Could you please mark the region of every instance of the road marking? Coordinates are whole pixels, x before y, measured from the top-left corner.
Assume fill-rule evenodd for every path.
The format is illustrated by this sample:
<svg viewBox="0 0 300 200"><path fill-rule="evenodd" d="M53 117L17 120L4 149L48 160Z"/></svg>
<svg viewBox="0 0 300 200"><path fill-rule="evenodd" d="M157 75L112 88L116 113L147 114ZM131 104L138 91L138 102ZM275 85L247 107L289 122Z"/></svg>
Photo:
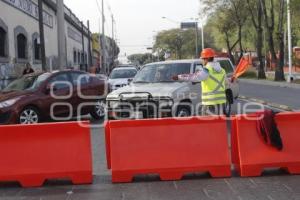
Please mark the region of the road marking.
<svg viewBox="0 0 300 200"><path fill-rule="evenodd" d="M274 108L278 110L285 111L296 111L294 110L288 106L287 105L283 105L270 102L268 102L264 100L253 98L248 97L240 95L238 99L241 100L249 102L253 102L258 103L265 105L270 108Z"/></svg>
<svg viewBox="0 0 300 200"><path fill-rule="evenodd" d="M211 199L216 199L210 195L209 194L208 190L204 188L203 191L206 196Z"/></svg>
<svg viewBox="0 0 300 200"><path fill-rule="evenodd" d="M253 184L254 187L257 187L258 186L256 182L251 178L249 178L249 182Z"/></svg>
<svg viewBox="0 0 300 200"><path fill-rule="evenodd" d="M173 181L173 184L176 190L178 190L178 187L175 181Z"/></svg>
<svg viewBox="0 0 300 200"><path fill-rule="evenodd" d="M233 188L233 187L231 183L226 179L223 179L224 181L227 185L230 190L235 194L238 192Z"/></svg>
<svg viewBox="0 0 300 200"><path fill-rule="evenodd" d="M265 106L263 107L266 107L272 110L276 110L282 112L286 112L290 110L286 110L275 107L270 106L266 104L262 104ZM252 103L259 103L257 102L246 99L240 99L239 97L239 101L242 101Z"/></svg>
<svg viewBox="0 0 300 200"><path fill-rule="evenodd" d="M290 192L294 192L292 188L285 184L282 185Z"/></svg>
<svg viewBox="0 0 300 200"><path fill-rule="evenodd" d="M270 200L276 200L270 195L269 195L266 197Z"/></svg>

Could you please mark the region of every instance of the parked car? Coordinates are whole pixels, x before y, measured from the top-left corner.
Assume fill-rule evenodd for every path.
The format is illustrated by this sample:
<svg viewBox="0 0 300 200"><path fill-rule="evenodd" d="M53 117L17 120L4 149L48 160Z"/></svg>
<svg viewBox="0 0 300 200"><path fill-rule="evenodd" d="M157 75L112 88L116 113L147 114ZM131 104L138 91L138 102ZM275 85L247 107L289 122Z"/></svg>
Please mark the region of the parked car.
<svg viewBox="0 0 300 200"><path fill-rule="evenodd" d="M201 107L201 82L192 82L174 81L171 77L181 74L195 73L197 70L201 70L203 67L201 60L180 60L176 61L168 61L149 64L143 67L138 73L130 85L122 88L111 93L107 96L106 102L108 106L108 116L110 119L137 118L151 118L156 117L160 113L160 117L185 116L197 115L199 112L199 104ZM238 96L239 94L239 86L238 81L233 82L229 81L234 71L234 67L228 58L216 58L216 61L220 63L227 73L226 86L227 102L225 112L230 115L231 109L231 105ZM187 104L193 106L193 110ZM159 112L163 109L162 113ZM133 112L129 112L130 109Z"/></svg>
<svg viewBox="0 0 300 200"><path fill-rule="evenodd" d="M113 91L125 86L127 86L133 79L137 73L137 71L136 67L126 66L128 67L118 67L112 70L111 75L110 73L108 84L109 82L110 87L110 91Z"/></svg>
<svg viewBox="0 0 300 200"><path fill-rule="evenodd" d="M10 83L4 90L0 92L0 124L31 124L53 119L53 116L58 117L72 117L78 114L86 115L90 113L93 118L100 119L105 116L105 108L104 103L106 95L105 92L106 86L105 81L101 80L96 77L81 71L73 71L64 71L48 73L36 73L24 76ZM81 114L76 110L82 107ZM97 95L97 99L91 97Z"/></svg>

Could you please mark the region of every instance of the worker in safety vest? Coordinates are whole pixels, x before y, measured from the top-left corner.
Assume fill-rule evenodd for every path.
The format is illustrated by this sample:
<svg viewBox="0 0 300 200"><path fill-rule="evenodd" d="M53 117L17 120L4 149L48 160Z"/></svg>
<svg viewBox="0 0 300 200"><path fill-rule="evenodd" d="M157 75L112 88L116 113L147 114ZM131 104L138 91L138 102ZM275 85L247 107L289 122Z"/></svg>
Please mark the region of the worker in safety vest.
<svg viewBox="0 0 300 200"><path fill-rule="evenodd" d="M179 75L172 78L176 80L189 81L197 82L201 80L202 94L202 115L219 115L223 114L224 109L226 101L225 85L226 73L224 69L220 65L218 62L214 62L215 52L212 48L208 48L203 50L201 54L201 58L203 61L203 65L204 65L203 69L193 74L187 74Z"/></svg>

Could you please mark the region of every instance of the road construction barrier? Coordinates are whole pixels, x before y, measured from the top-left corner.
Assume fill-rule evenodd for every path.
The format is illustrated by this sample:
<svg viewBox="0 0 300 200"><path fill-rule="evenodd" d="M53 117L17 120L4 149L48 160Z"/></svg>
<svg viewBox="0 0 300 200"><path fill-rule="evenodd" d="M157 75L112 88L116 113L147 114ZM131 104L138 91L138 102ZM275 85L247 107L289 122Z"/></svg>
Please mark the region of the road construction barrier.
<svg viewBox="0 0 300 200"><path fill-rule="evenodd" d="M92 183L92 160L89 122L68 122L66 123L57 123L30 125L23 125L1 126L0 129L0 182L7 182L17 181L24 187L35 187L42 186L45 180L52 179L66 179L71 180L73 184L88 184Z"/></svg>
<svg viewBox="0 0 300 200"><path fill-rule="evenodd" d="M149 174L159 174L162 180L180 180L182 176L188 173L209 172L212 177L231 177L231 167L230 154L228 146L227 128L225 119L220 117L212 116L208 117L181 119L159 119L123 121L110 121L106 123L105 132L106 130L107 157L108 166L112 171L112 183L118 183L131 182L136 175Z"/></svg>
<svg viewBox="0 0 300 200"><path fill-rule="evenodd" d="M300 113L281 113L276 115L275 119L278 128L280 132L283 144L283 149L280 151L269 145L268 146L257 131L256 124L257 120L254 119L259 115L254 114L237 116L232 120L232 160L236 170L237 170L242 177L253 177L260 176L264 169L273 169L277 168L286 170L291 174L300 174L300 137L299 133L300 127Z"/></svg>

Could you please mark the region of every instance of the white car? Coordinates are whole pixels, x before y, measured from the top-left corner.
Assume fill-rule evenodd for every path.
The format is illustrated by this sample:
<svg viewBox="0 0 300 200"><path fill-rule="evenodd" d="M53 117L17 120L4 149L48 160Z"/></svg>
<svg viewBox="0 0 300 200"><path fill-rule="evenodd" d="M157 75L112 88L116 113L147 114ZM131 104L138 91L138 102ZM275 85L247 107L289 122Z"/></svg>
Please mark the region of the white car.
<svg viewBox="0 0 300 200"><path fill-rule="evenodd" d="M108 95L106 100L108 108L108 118L111 119L146 118L165 117L198 115L201 108L201 82L192 82L174 81L171 77L181 74L185 74L194 73L203 67L202 61L198 59L199 60L182 60L153 63L144 66L135 77L131 84L113 92ZM233 82L230 81L235 69L229 58L216 58L215 61L219 62L222 67L227 72L226 87L227 100L226 109L226 114L230 115L231 109L231 105L238 96L239 94L239 85L237 80Z"/></svg>
<svg viewBox="0 0 300 200"><path fill-rule="evenodd" d="M118 67L114 69L113 69L109 77L108 84L109 82L110 87L110 91L113 91L128 85L133 79L137 73L137 69L134 67Z"/></svg>

